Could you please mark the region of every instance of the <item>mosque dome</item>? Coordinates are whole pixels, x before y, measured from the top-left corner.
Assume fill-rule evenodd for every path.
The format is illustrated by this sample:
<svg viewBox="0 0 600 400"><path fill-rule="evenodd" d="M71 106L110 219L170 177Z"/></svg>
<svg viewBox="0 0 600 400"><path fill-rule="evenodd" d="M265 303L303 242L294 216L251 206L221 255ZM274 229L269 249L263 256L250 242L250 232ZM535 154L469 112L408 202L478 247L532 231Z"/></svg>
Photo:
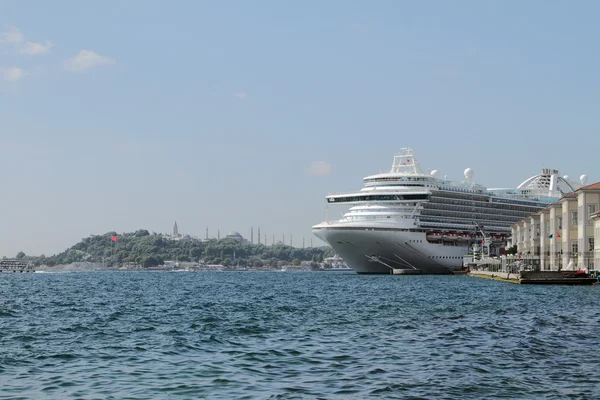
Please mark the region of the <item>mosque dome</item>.
<svg viewBox="0 0 600 400"><path fill-rule="evenodd" d="M238 232L232 231L225 236L225 238L234 239L238 241L243 241L244 239L242 235Z"/></svg>

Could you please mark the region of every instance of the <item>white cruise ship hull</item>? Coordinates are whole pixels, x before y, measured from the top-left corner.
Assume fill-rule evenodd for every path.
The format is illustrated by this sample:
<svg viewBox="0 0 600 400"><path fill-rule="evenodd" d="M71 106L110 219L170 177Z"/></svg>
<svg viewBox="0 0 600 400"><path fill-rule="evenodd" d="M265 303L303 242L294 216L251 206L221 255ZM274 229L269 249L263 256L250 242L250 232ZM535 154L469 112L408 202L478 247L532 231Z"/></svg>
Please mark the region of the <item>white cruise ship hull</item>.
<svg viewBox="0 0 600 400"><path fill-rule="evenodd" d="M425 232L414 229L390 226L353 226L347 223L338 225L323 223L313 227L313 233L318 237L326 242L343 258L347 265L351 267L359 274L392 274L394 269L418 270L421 274L449 274L462 267L463 256L468 252L467 246L452 246L430 243L426 239Z"/></svg>

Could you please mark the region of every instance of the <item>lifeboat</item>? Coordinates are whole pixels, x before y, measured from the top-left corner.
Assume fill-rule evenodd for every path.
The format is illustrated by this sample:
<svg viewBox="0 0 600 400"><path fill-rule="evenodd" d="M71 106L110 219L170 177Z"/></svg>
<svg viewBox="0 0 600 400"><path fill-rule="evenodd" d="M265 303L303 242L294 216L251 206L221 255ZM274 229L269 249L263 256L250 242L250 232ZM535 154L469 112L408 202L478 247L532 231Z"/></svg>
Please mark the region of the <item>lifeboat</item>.
<svg viewBox="0 0 600 400"><path fill-rule="evenodd" d="M446 233L443 237L444 240L450 241L454 241L458 239L458 235L455 233Z"/></svg>
<svg viewBox="0 0 600 400"><path fill-rule="evenodd" d="M438 232L429 232L426 234L426 238L429 240L434 240L432 241L441 240L442 236L442 233Z"/></svg>

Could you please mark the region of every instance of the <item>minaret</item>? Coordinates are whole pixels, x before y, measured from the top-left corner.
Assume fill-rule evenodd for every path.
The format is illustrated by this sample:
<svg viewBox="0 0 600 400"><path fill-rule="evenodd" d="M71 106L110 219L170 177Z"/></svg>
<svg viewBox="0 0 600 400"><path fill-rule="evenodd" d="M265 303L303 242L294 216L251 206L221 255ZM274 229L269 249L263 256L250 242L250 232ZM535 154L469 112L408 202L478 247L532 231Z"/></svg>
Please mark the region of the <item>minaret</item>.
<svg viewBox="0 0 600 400"><path fill-rule="evenodd" d="M251 230L250 241L251 244L254 244L253 238L254 240L253 233L253 226L251 226Z"/></svg>
<svg viewBox="0 0 600 400"><path fill-rule="evenodd" d="M305 246L305 240L303 236L302 241L302 247L304 250Z"/></svg>
<svg viewBox="0 0 600 400"><path fill-rule="evenodd" d="M206 227L205 239L208 240L209 239L208 232L208 227Z"/></svg>
<svg viewBox="0 0 600 400"><path fill-rule="evenodd" d="M285 234L282 234L282 244L285 245Z"/></svg>
<svg viewBox="0 0 600 400"><path fill-rule="evenodd" d="M220 240L220 231L218 228L217 236L217 240Z"/></svg>
<svg viewBox="0 0 600 400"><path fill-rule="evenodd" d="M292 236L290 233L290 246L293 246Z"/></svg>
<svg viewBox="0 0 600 400"><path fill-rule="evenodd" d="M274 243L274 236L275 236L273 233L272 240L272 244L271 244L273 247Z"/></svg>
<svg viewBox="0 0 600 400"><path fill-rule="evenodd" d="M258 227L258 235L257 233L258 242L259 246L261 244L261 240L260 227Z"/></svg>
<svg viewBox="0 0 600 400"><path fill-rule="evenodd" d="M267 236L265 232L264 237L264 244L266 247L267 243Z"/></svg>
<svg viewBox="0 0 600 400"><path fill-rule="evenodd" d="M312 249L313 245L313 240L311 236L310 242L310 246Z"/></svg>
<svg viewBox="0 0 600 400"><path fill-rule="evenodd" d="M176 220L173 227L173 237L178 237L179 235L178 226Z"/></svg>

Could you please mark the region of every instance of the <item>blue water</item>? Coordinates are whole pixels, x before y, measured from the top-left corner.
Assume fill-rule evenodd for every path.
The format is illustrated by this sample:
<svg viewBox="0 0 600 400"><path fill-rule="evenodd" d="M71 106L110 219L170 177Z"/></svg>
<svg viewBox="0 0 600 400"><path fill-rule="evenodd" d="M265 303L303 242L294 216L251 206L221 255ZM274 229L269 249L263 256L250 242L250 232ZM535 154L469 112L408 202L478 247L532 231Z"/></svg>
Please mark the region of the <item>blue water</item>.
<svg viewBox="0 0 600 400"><path fill-rule="evenodd" d="M600 287L525 286L463 276L363 276L342 273L238 272L224 273L96 272L90 273L0 274L0 399L65 398L135 399L161 398L260 399L359 399L368 398L479 399L496 398L585 399L600 398Z"/></svg>

